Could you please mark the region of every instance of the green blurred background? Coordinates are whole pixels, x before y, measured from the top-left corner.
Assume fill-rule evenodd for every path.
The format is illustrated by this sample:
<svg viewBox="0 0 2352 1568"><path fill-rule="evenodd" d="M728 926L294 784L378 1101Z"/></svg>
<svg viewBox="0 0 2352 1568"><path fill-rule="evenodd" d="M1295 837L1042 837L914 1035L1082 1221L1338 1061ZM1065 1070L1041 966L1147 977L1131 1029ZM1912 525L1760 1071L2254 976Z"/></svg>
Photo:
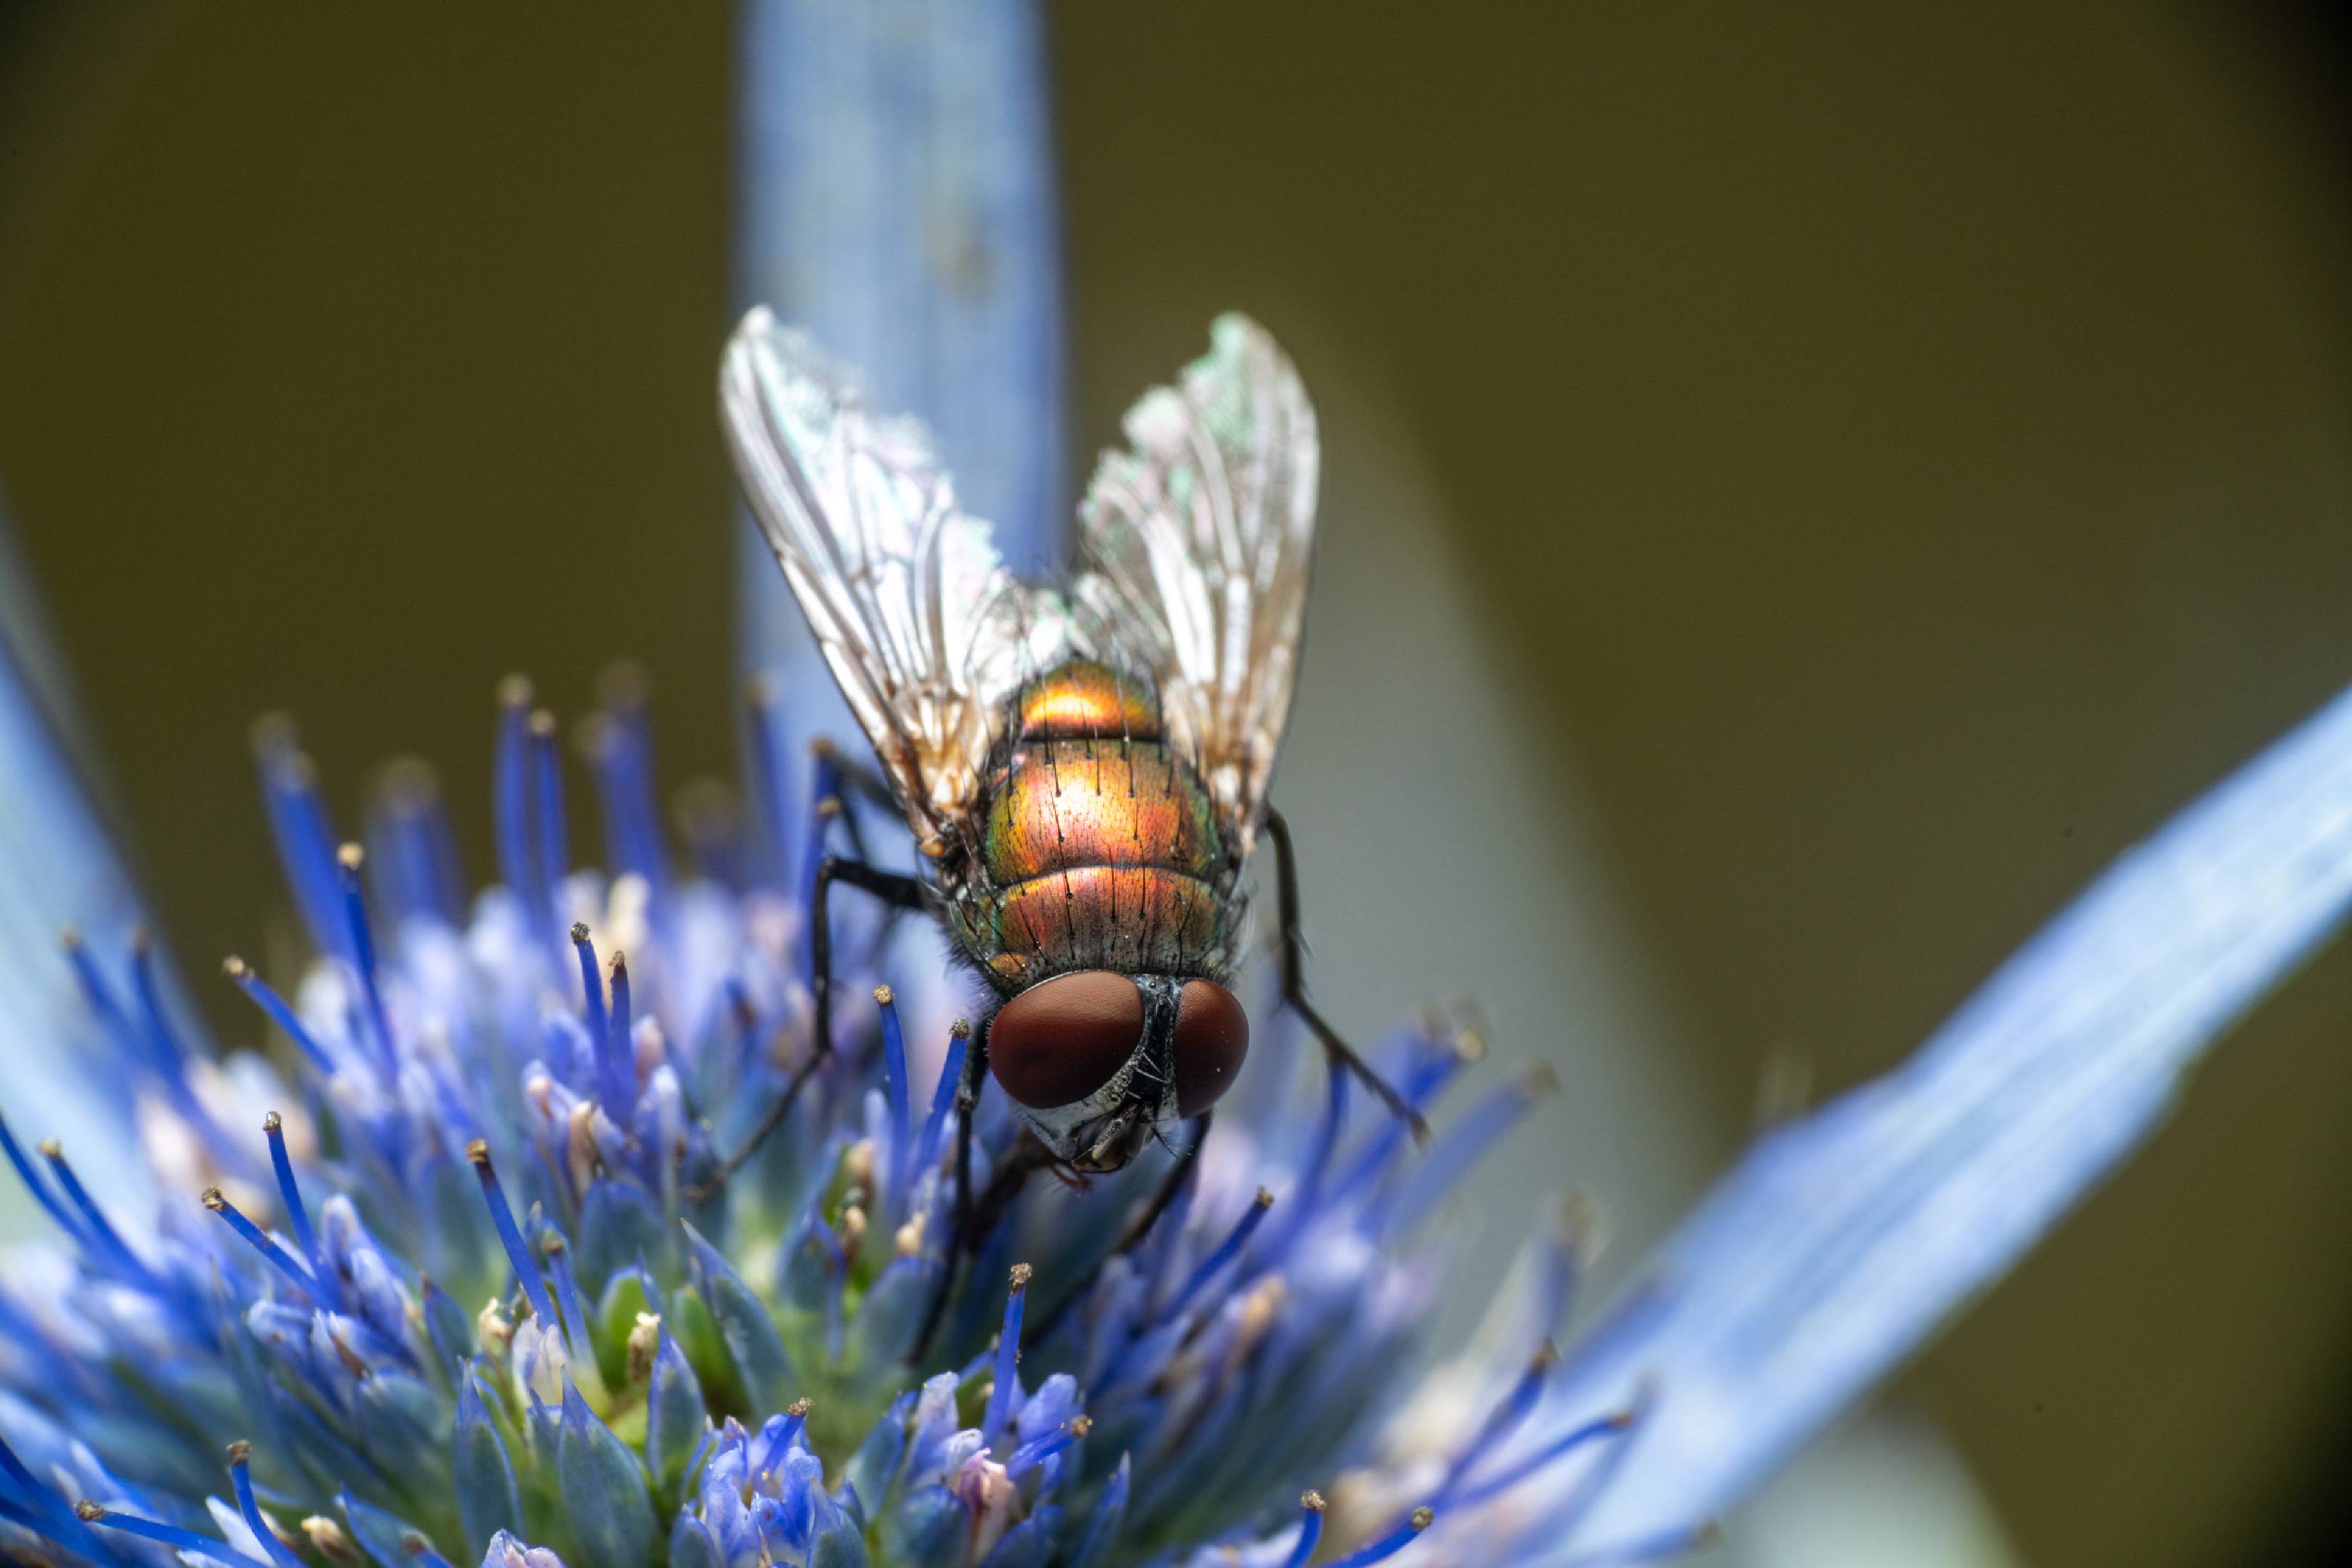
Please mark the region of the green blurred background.
<svg viewBox="0 0 2352 1568"><path fill-rule="evenodd" d="M1535 758L1532 799L1575 815L1675 1030L1713 1150L1731 1148L1769 1055L1800 1054L1827 1091L1888 1068L2076 885L2225 768L2352 678L2352 254L2343 42L2316 7L2000 3L1927 16L1862 4L1765 7L1059 6L1054 28L1081 445L1104 441L1131 392L1191 353L1212 310L1240 303L1278 326L1432 493L1494 687ZM652 668L673 776L731 765L730 485L710 407L714 358L730 315L731 16L724 6L338 9L33 5L0 5L0 471L160 914L190 964L258 944L279 897L242 736L259 710L294 710L342 805L392 752L443 763L478 873L494 679L518 667L573 711L615 654ZM2352 959L2330 952L2223 1049L2158 1142L1899 1382L1894 1396L1948 1433L2028 1564L2298 1563L2352 1544L2339 1477L2352 1447ZM1347 569L1401 603L1423 584L1402 555ZM1424 731L1401 701L1372 742L1411 752ZM1411 941L1411 885L1364 916ZM1527 761L1460 754L1464 775Z"/></svg>

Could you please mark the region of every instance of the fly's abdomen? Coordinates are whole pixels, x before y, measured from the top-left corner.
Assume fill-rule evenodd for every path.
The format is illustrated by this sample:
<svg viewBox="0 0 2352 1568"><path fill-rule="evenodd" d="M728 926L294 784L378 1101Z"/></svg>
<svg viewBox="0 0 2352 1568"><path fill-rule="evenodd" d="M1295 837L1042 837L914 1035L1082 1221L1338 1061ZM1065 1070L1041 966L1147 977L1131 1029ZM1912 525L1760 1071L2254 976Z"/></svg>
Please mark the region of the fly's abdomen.
<svg viewBox="0 0 2352 1568"><path fill-rule="evenodd" d="M1208 881L1158 868L1074 867L998 890L993 899L992 972L1002 979L1022 986L1064 972L1103 969L1132 973L1214 974L1223 968L1223 919L1221 901Z"/></svg>
<svg viewBox="0 0 2352 1568"><path fill-rule="evenodd" d="M1224 856L1205 790L1194 770L1167 745L1148 691L1090 662L1073 662L1034 683L1023 693L1019 738L989 782L987 826L982 849L989 883L990 966L1002 979L1021 984L1078 967L1200 974L1214 965L1223 933L1223 901L1217 892Z"/></svg>
<svg viewBox="0 0 2352 1568"><path fill-rule="evenodd" d="M992 879L1002 887L1077 867L1151 867L1203 879L1214 874L1220 851L1204 790L1192 772L1157 741L1095 738L1024 742L992 788L982 852Z"/></svg>

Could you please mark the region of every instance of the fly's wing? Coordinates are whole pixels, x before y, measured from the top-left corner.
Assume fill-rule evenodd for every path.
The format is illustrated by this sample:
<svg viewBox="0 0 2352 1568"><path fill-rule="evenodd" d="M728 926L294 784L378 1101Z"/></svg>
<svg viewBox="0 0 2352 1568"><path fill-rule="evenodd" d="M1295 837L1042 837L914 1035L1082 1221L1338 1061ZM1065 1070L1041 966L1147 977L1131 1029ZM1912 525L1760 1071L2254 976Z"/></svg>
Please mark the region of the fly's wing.
<svg viewBox="0 0 2352 1568"><path fill-rule="evenodd" d="M753 511L856 719L867 735L919 841L933 848L965 832L998 715L1023 672L1048 660L1066 628L1057 598L1023 588L1002 565L986 523L962 516L921 424L874 415L848 377L763 308L750 311L730 341L721 369L721 416Z"/></svg>
<svg viewBox="0 0 2352 1568"><path fill-rule="evenodd" d="M1092 648L1141 660L1155 675L1171 737L1196 759L1230 846L1245 857L1260 819L1295 687L1310 564L1318 467L1316 416L1293 366L1268 333L1246 318L1230 313L1213 323L1211 353L1186 369L1177 387L1154 389L1132 407L1123 423L1131 448L1103 455L1082 507L1082 568L1070 591L1082 640Z"/></svg>

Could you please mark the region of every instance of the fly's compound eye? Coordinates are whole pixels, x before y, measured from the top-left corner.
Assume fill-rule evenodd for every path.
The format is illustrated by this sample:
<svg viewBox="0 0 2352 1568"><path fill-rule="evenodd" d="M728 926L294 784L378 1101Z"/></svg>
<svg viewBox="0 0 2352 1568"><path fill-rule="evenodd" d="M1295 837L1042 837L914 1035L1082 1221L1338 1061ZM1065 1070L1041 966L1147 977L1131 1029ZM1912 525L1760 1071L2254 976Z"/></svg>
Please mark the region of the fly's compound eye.
<svg viewBox="0 0 2352 1568"><path fill-rule="evenodd" d="M1145 1013L1142 994L1128 977L1108 971L1061 975L1013 997L997 1013L988 1033L989 1063L994 1077L1013 1100L1035 1110L1081 1101L1107 1083L1137 1048L1144 1031Z"/></svg>
<svg viewBox="0 0 2352 1568"><path fill-rule="evenodd" d="M1249 1023L1242 1005L1224 987L1206 980L1189 980L1181 990L1173 1037L1173 1071L1180 1117L1190 1118L1205 1110L1226 1091L1237 1076L1248 1050Z"/></svg>

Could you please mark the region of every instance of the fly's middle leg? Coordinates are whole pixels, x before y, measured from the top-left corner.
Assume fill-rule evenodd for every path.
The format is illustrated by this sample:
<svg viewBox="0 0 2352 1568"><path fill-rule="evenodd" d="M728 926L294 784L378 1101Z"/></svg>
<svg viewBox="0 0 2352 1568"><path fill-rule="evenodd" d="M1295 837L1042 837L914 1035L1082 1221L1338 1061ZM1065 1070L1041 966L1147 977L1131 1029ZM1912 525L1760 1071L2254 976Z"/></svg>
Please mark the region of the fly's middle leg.
<svg viewBox="0 0 2352 1568"><path fill-rule="evenodd" d="M1345 1070L1356 1076L1396 1118L1405 1122L1419 1142L1428 1140L1427 1122L1390 1083L1347 1044L1309 1002L1306 992L1300 902L1295 850L1287 825L1281 814L1268 806L1264 826L1276 851L1279 940L1279 968L1283 1003L1296 1012L1324 1048L1335 1070Z"/></svg>
<svg viewBox="0 0 2352 1568"><path fill-rule="evenodd" d="M813 792L804 898L813 903L815 894L814 875L836 834L847 843L846 860L871 866L877 858L869 851L855 803L861 802L897 821L901 814L888 785L877 771L843 754L829 738L820 736L811 743ZM909 906L891 902L880 930L876 933L869 953L878 953L887 945L898 914Z"/></svg>
<svg viewBox="0 0 2352 1568"><path fill-rule="evenodd" d="M893 910L918 910L924 907L925 887L917 878L876 868L863 862L827 855L819 863L810 900L810 946L814 1005L813 1047L745 1141L686 1195L698 1203L724 1185L756 1152L765 1140L783 1122L806 1082L832 1052L832 949L829 906L832 885L840 881L871 895Z"/></svg>

